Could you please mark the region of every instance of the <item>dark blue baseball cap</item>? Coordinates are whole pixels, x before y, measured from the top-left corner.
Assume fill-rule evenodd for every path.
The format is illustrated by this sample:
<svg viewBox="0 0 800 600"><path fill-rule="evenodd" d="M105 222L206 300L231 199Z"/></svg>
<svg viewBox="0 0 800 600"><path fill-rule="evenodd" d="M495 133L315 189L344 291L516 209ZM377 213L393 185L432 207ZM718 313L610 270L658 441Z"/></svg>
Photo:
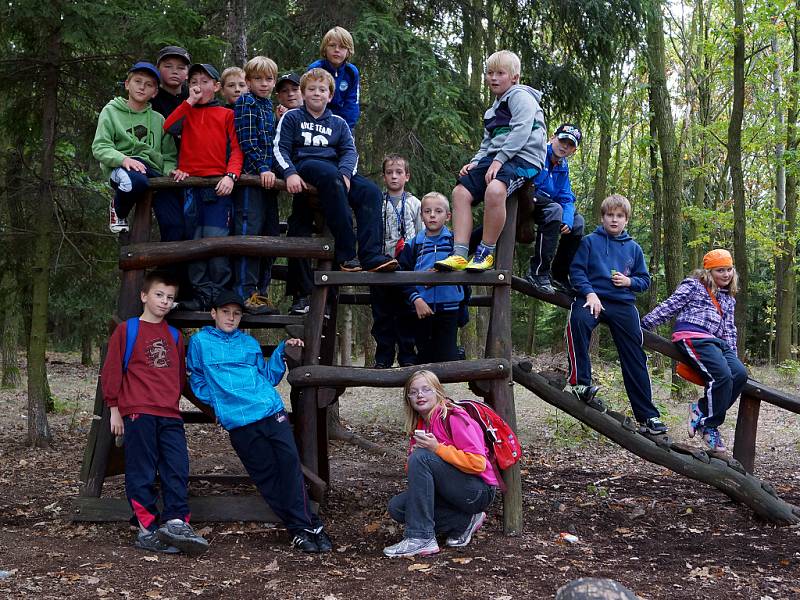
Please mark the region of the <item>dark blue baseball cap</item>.
<svg viewBox="0 0 800 600"><path fill-rule="evenodd" d="M568 123L566 123L559 126L554 135L558 140L567 140L572 141L576 148L579 146L582 138L582 133L579 126Z"/></svg>
<svg viewBox="0 0 800 600"><path fill-rule="evenodd" d="M129 69L128 73L139 72L145 72L155 77L158 83L160 80L160 74L157 68L150 62L141 61L136 63Z"/></svg>
<svg viewBox="0 0 800 600"><path fill-rule="evenodd" d="M216 309L229 304L234 304L242 308L244 307L244 302L240 295L233 291L227 290L222 290L212 303L212 307Z"/></svg>
<svg viewBox="0 0 800 600"><path fill-rule="evenodd" d="M191 77L193 73L199 71L203 71L216 81L220 81L220 75L217 69L213 65L206 63L196 63L191 65L188 72L188 77Z"/></svg>

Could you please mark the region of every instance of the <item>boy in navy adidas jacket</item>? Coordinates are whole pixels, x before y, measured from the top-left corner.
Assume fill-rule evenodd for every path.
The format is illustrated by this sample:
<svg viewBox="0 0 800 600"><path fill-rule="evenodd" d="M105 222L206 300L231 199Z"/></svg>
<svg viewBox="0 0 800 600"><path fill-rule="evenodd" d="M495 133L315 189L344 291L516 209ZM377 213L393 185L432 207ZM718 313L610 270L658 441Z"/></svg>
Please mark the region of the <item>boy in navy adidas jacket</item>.
<svg viewBox="0 0 800 600"><path fill-rule="evenodd" d="M630 202L623 196L615 194L606 198L601 205L602 224L591 234L583 238L570 267L570 282L577 293L570 310L566 331L567 351L569 361L568 386L582 400L591 403L599 387L591 385L591 364L589 354L589 344L592 332L600 320L608 325L618 352L625 388L636 419L644 429L654 434L667 433L667 427L662 423L658 409L653 405L646 356L642 348L643 338L639 314L635 306L635 295L648 289L651 282L641 248L625 230L631 213Z"/></svg>
<svg viewBox="0 0 800 600"><path fill-rule="evenodd" d="M347 123L328 109L327 105L333 93L333 77L322 68L313 68L301 77L300 83L304 106L287 111L279 122L274 141L274 157L283 174L288 191L293 194L302 193L310 184L317 189L320 206L335 240L335 259L343 271L394 271L397 267L397 260L382 253L381 192L375 184L357 173L358 155ZM356 253L356 235L351 222L354 212L357 226L358 253Z"/></svg>
<svg viewBox="0 0 800 600"><path fill-rule="evenodd" d="M464 298L464 291L461 285L421 286L409 286L404 290L416 313L415 338L418 364L457 360L457 333L461 302ZM425 228L404 246L399 259L401 269L409 271L433 271L435 261L451 255L453 247L453 235L445 224L451 215L448 202L445 196L437 192L431 192L422 197L421 204L421 216Z"/></svg>
<svg viewBox="0 0 800 600"><path fill-rule="evenodd" d="M178 407L185 379L184 344L181 333L168 326L164 318L171 309L177 294L178 284L168 273L151 272L144 279L141 295L143 314L117 326L110 338L106 357L101 372L101 386L104 399L110 410L111 434L124 437L126 495L140 527L135 546L144 550L168 553L200 554L208 548L208 542L194 532L189 524L188 488L189 460L183 423ZM156 504L158 497L155 483L158 474L165 509L160 515Z"/></svg>

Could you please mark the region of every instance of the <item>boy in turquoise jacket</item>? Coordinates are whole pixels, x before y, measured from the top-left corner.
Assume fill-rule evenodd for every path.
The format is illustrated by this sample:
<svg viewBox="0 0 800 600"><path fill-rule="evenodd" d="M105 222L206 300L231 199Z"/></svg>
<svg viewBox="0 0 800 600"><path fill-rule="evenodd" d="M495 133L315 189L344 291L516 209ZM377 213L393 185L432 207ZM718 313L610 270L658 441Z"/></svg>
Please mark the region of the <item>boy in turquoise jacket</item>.
<svg viewBox="0 0 800 600"><path fill-rule="evenodd" d="M288 418L281 398L275 387L285 374L284 345L303 346L302 340L292 339L281 342L266 363L258 341L238 329L245 302L236 292L223 291L217 297L210 312L216 327L207 326L190 338L187 359L187 369L190 373L190 385L197 398L212 407L220 424L227 430L233 447L263 498L288 529L292 537L292 546L304 552L329 552L333 545L318 516L310 508L299 457Z"/></svg>

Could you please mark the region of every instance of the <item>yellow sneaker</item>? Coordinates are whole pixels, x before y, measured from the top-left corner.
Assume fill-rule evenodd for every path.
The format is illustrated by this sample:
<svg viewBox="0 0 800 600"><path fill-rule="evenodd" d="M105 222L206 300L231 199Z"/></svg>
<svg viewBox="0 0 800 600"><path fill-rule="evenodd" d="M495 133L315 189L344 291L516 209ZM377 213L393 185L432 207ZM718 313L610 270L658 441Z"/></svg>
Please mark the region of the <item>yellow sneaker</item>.
<svg viewBox="0 0 800 600"><path fill-rule="evenodd" d="M438 271L460 271L465 269L468 263L467 259L461 256L454 254L446 258L438 261L434 264L434 269Z"/></svg>
<svg viewBox="0 0 800 600"><path fill-rule="evenodd" d="M480 255L476 253L470 260L464 269L468 272L477 273L492 269L494 266L494 255L488 253Z"/></svg>

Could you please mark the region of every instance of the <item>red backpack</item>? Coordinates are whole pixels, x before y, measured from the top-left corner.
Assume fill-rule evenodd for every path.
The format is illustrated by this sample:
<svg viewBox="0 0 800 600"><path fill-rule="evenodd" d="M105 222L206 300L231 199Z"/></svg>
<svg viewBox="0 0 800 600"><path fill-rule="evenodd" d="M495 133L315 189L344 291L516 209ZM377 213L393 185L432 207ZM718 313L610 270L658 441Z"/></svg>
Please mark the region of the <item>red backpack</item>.
<svg viewBox="0 0 800 600"><path fill-rule="evenodd" d="M453 404L465 410L472 419L477 422L483 432L490 460L494 460L499 468L505 470L519 461L522 456L522 451L517 437L509 425L490 407L484 402L477 400L452 400Z"/></svg>

